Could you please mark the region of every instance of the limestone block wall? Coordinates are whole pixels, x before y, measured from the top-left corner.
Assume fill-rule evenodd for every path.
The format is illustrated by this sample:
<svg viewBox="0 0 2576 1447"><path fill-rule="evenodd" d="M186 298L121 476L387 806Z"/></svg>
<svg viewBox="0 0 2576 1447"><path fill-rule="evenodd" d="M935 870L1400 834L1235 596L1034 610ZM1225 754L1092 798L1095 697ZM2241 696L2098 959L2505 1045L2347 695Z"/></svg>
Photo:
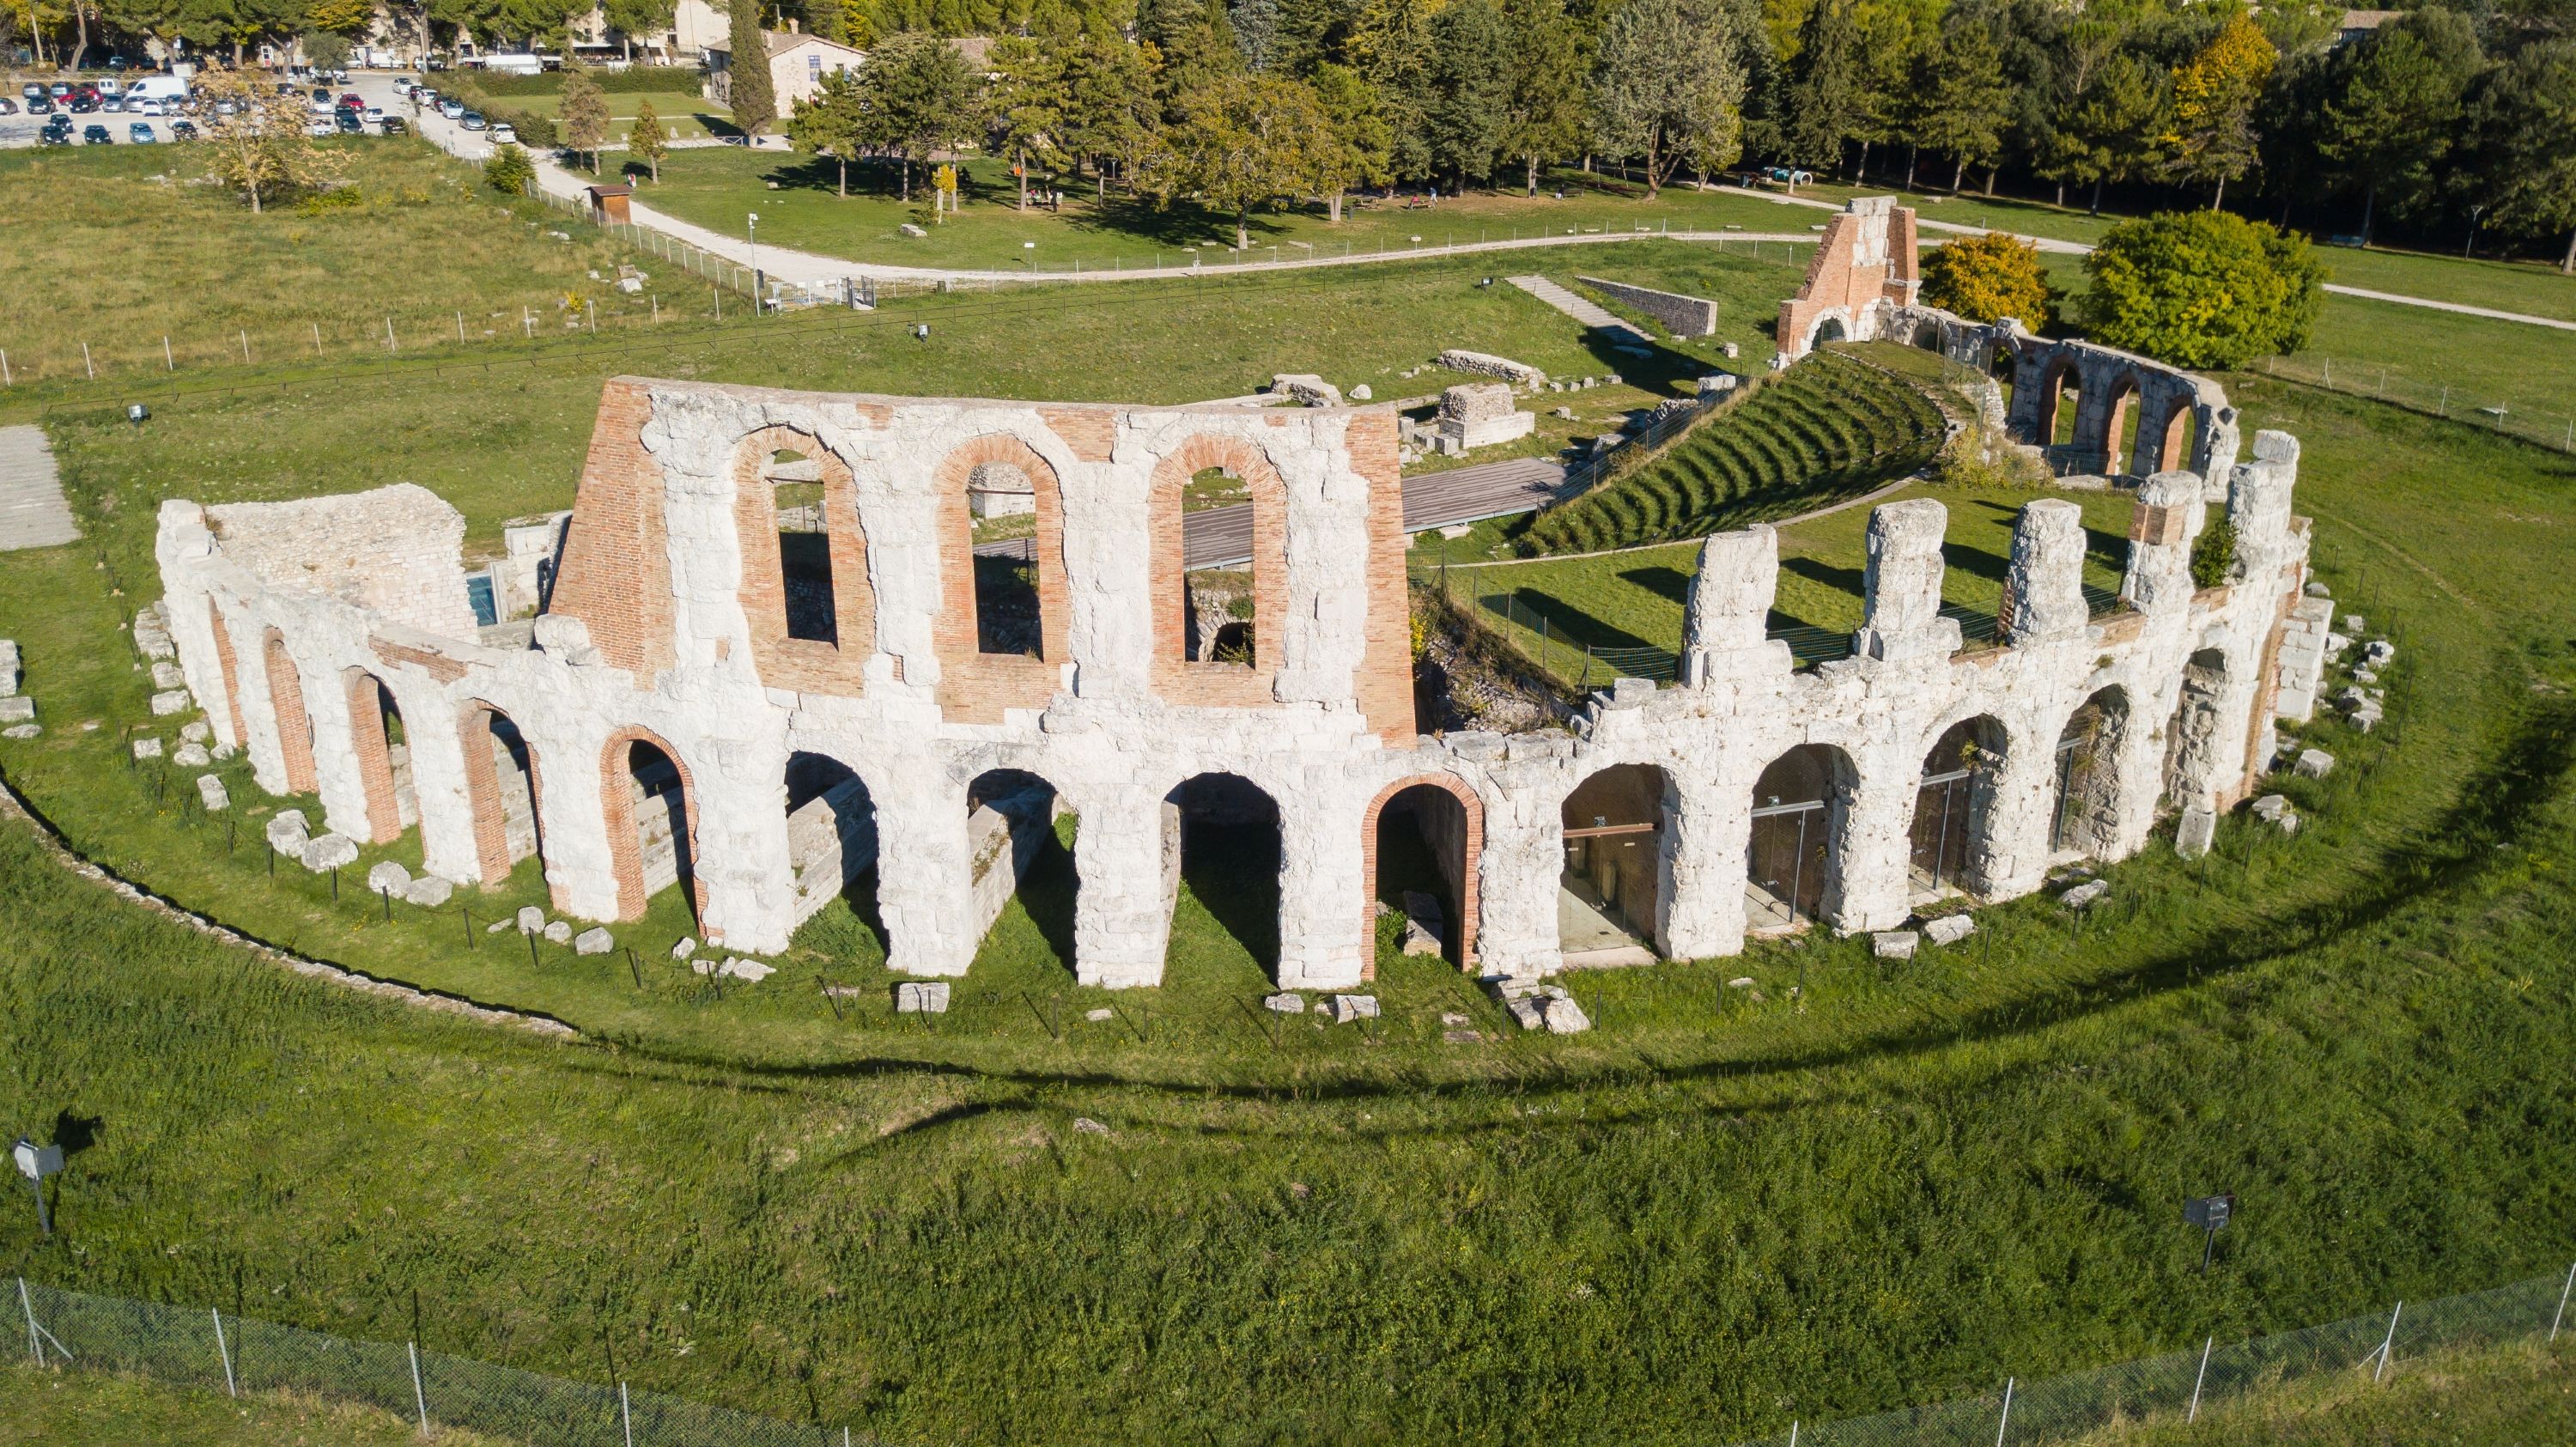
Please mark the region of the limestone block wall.
<svg viewBox="0 0 2576 1447"><path fill-rule="evenodd" d="M1578 280L1608 295L1622 304L1655 319L1673 334L1685 338L1715 335L1718 307L1708 299L1582 275Z"/></svg>

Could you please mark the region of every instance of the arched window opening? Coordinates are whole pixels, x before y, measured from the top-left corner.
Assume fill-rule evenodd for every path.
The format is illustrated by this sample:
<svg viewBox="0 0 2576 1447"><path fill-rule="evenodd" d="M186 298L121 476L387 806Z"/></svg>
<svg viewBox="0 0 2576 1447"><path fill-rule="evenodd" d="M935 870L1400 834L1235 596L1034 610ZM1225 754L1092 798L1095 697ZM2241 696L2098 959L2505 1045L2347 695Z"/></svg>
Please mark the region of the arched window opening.
<svg viewBox="0 0 2576 1447"><path fill-rule="evenodd" d="M345 675L351 746L363 791L371 843L388 843L417 821L417 797L413 784L410 751L402 715L390 691L375 676L359 669L350 669Z"/></svg>
<svg viewBox="0 0 2576 1447"><path fill-rule="evenodd" d="M280 631L270 628L263 637L263 666L289 794L311 794L318 789L318 781L314 756L315 729L301 689L300 675Z"/></svg>
<svg viewBox="0 0 2576 1447"><path fill-rule="evenodd" d="M628 744L626 762L627 786L643 893L647 900L676 883L685 886L694 906L695 886L694 847L686 788L678 765L668 753L649 741L637 738Z"/></svg>
<svg viewBox="0 0 2576 1447"><path fill-rule="evenodd" d="M1364 851L1369 870L1371 937L1375 935L1374 920L1381 905L1400 918L1399 947L1405 955L1439 956L1462 969L1472 968L1477 917L1476 878L1482 839L1481 806L1463 785L1426 781L1393 785L1374 802L1365 821Z"/></svg>
<svg viewBox="0 0 2576 1447"><path fill-rule="evenodd" d="M974 554L976 642L980 653L1044 657L1038 550L1035 546L1038 507L1035 482L1024 468L1007 461L987 461L970 468L965 482Z"/></svg>
<svg viewBox="0 0 2576 1447"><path fill-rule="evenodd" d="M847 903L848 916L832 913L825 931L850 937L826 941L825 954L856 955L871 964L885 958L883 925L876 908L879 842L872 800L864 784L847 765L826 755L798 751L790 756L785 770L788 852L799 924L830 911L836 900Z"/></svg>
<svg viewBox="0 0 2576 1447"><path fill-rule="evenodd" d="M1850 767L1839 751L1825 745L1802 745L1781 756L1764 770L1753 790L1752 830L1748 852L1747 911L1749 929L1792 929L1821 920L1838 879L1839 859L1836 848L1851 792Z"/></svg>
<svg viewBox="0 0 2576 1447"><path fill-rule="evenodd" d="M2149 472L2193 468L2198 434L2197 407L2187 400L2175 405L2166 423L2152 467L2144 470Z"/></svg>
<svg viewBox="0 0 2576 1447"><path fill-rule="evenodd" d="M1980 891L1995 781L2003 760L2006 736L1994 719L1980 717L1951 726L1934 745L1924 760L1910 837L1910 882L1916 897L1936 896L1956 890Z"/></svg>
<svg viewBox="0 0 2576 1447"><path fill-rule="evenodd" d="M2063 365L2053 370L2043 381L2036 437L2042 445L2060 448L2072 447L2076 442L2078 423L2083 399L2078 375L2072 365Z"/></svg>
<svg viewBox="0 0 2576 1447"><path fill-rule="evenodd" d="M1016 898L1028 923L1063 967L1072 970L1076 882L1070 843L1071 823L1054 787L1036 774L1005 768L986 771L969 783L967 795L970 892L980 939L1018 927L1018 921L1008 917L1010 904Z"/></svg>
<svg viewBox="0 0 2576 1447"><path fill-rule="evenodd" d="M1189 661L1224 663L1250 668L1254 665L1257 616L1256 595L1247 557L1238 565L1198 568L1185 572L1186 657ZM1247 547L1218 547L1217 552L1248 552L1252 503L1248 484L1230 467L1212 466L1196 472L1182 489L1183 515L1233 508L1243 509L1241 527L1226 532L1240 532Z"/></svg>
<svg viewBox="0 0 2576 1447"><path fill-rule="evenodd" d="M772 487L786 635L789 639L837 643L836 603L824 484L819 461L798 449L776 448L762 470L763 480Z"/></svg>
<svg viewBox="0 0 2576 1447"><path fill-rule="evenodd" d="M1164 799L1166 894L1176 903L1172 937L1176 959L1192 936L1206 937L1207 929L1189 927L1202 919L1233 940L1253 967L1275 976L1279 955L1280 870L1283 862L1280 816L1276 801L1258 786L1235 774L1213 773L1195 776L1175 787Z"/></svg>
<svg viewBox="0 0 2576 1447"><path fill-rule="evenodd" d="M1827 315L1817 323L1810 346L1818 347L1847 340L1848 336L1847 328L1839 316Z"/></svg>
<svg viewBox="0 0 2576 1447"><path fill-rule="evenodd" d="M2072 713L2058 740L2055 753L2056 806L2052 818L2050 853L2102 857L2116 846L2119 797L2118 756L2125 738L2128 716L2127 696L2118 688L2106 688L2094 694Z"/></svg>
<svg viewBox="0 0 2576 1447"><path fill-rule="evenodd" d="M1673 796L1665 771L1650 765L1618 765L1599 770L1570 793L1561 807L1564 848L1559 901L1560 944L1569 965L1637 962L1652 958L1660 921L1663 851L1671 833L1666 826Z"/></svg>

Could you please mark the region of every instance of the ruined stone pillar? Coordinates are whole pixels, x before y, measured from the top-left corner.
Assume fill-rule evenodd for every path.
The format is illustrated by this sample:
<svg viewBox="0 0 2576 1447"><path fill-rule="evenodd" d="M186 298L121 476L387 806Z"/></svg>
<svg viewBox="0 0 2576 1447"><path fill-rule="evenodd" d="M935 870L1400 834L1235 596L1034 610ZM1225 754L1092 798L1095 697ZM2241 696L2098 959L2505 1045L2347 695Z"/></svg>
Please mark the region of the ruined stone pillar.
<svg viewBox="0 0 2576 1447"><path fill-rule="evenodd" d="M1075 927L1075 969L1081 985L1114 989L1156 986L1162 981L1177 880L1177 812L1152 790L1122 785L1116 789L1067 801L1080 815L1075 861L1078 880Z"/></svg>
<svg viewBox="0 0 2576 1447"><path fill-rule="evenodd" d="M773 955L786 949L796 921L783 785L787 757L782 734L754 739L708 739L695 752L690 803L695 819L696 845L692 863L700 889L700 923L708 939L733 949Z"/></svg>
<svg viewBox="0 0 2576 1447"><path fill-rule="evenodd" d="M2089 608L2081 589L2086 543L2081 506L2065 499L2042 499L2025 505L2017 516L2010 561L1998 612L1999 636L2006 645L2017 647L2083 638L2089 621Z"/></svg>
<svg viewBox="0 0 2576 1447"><path fill-rule="evenodd" d="M1560 807L1565 788L1532 788L1521 782L1530 776L1515 775L1519 787L1505 787L1488 807L1480 866L1478 947L1480 974L1531 978L1556 972L1563 965L1558 905L1564 858Z"/></svg>
<svg viewBox="0 0 2576 1447"><path fill-rule="evenodd" d="M1352 787L1329 783L1321 772L1279 796L1281 852L1278 983L1286 990L1348 990L1360 984L1375 941L1362 939L1349 901L1363 893L1361 824L1367 796Z"/></svg>
<svg viewBox="0 0 2576 1447"><path fill-rule="evenodd" d="M1839 864L1839 892L1825 901L1825 915L1836 929L1845 933L1894 929L1910 914L1910 832L1919 784L1921 758L1909 737L1902 742L1883 742L1852 752L1858 782L1840 817L1840 833L1830 846Z"/></svg>
<svg viewBox="0 0 2576 1447"><path fill-rule="evenodd" d="M1940 616L1944 564L1941 549L1946 529L1946 508L1935 500L1918 499L1880 505L1873 510L1866 537L1864 622L1854 636L1854 656L1876 663L1899 664L1945 659L1960 648L1962 637L1958 621Z"/></svg>
<svg viewBox="0 0 2576 1447"><path fill-rule="evenodd" d="M1666 804L1661 946L1667 957L1686 960L1735 955L1743 949L1746 918L1745 896L1751 819L1749 801L1759 766L1748 776L1741 766L1723 767L1718 761L1683 758L1664 764L1669 789Z"/></svg>
<svg viewBox="0 0 2576 1447"><path fill-rule="evenodd" d="M298 659L296 663L305 706L312 723L312 756L325 829L364 843L372 839L366 760L362 757L351 708L349 681L343 669L314 670ZM295 643L289 638L290 655Z"/></svg>
<svg viewBox="0 0 2576 1447"><path fill-rule="evenodd" d="M1785 679L1795 665L1786 643L1767 638L1768 617L1776 594L1778 564L1776 531L1766 524L1712 536L1703 541L1688 599L1678 681L1685 687L1710 688L1762 678Z"/></svg>
<svg viewBox="0 0 2576 1447"><path fill-rule="evenodd" d="M2296 561L2300 548L2290 531L2292 503L2301 447L2295 437L2273 429L2256 433L2253 461L2234 466L2228 480L2228 517L2235 536L2235 561L2232 578L2274 587L2282 571Z"/></svg>
<svg viewBox="0 0 2576 1447"><path fill-rule="evenodd" d="M431 684L392 683L405 722L424 871L456 883L478 879L480 870L471 797L468 789L460 711L443 690Z"/></svg>
<svg viewBox="0 0 2576 1447"><path fill-rule="evenodd" d="M2130 532L2130 555L2120 597L2142 612L2153 614L2186 607L2195 588L2190 571L2190 552L2206 518L2200 477L2187 471L2166 471L2147 478L2137 492Z"/></svg>
<svg viewBox="0 0 2576 1447"><path fill-rule="evenodd" d="M1972 840L1968 871L1980 894L1990 899L2011 898L2037 890L2045 875L2057 802L2054 736L2034 727L2015 740L1992 770L1981 836Z"/></svg>
<svg viewBox="0 0 2576 1447"><path fill-rule="evenodd" d="M904 788L892 782L870 790L879 834L878 908L887 933L889 970L906 975L949 977L965 974L981 941L972 932L972 865L964 790L941 779L935 788ZM1079 842L1085 875L1092 850L1088 818ZM781 869L785 869L782 814ZM1092 894L1087 878L1081 896Z"/></svg>
<svg viewBox="0 0 2576 1447"><path fill-rule="evenodd" d="M614 922L621 913L616 851L609 838L603 793L608 729L586 720L578 728L558 729L558 711L532 709L514 717L539 774L536 798L541 860L553 911L559 914L594 922Z"/></svg>

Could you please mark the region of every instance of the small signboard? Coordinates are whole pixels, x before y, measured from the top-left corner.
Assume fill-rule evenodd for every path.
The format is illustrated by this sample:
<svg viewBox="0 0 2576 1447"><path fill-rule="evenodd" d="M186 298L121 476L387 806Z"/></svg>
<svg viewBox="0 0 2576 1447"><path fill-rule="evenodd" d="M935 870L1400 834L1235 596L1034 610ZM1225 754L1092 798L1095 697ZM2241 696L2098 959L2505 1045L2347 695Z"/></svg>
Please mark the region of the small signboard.
<svg viewBox="0 0 2576 1447"><path fill-rule="evenodd" d="M2235 1200L2232 1193L2187 1199L2185 1206L2186 1223L2211 1231L2223 1228L2228 1222Z"/></svg>
<svg viewBox="0 0 2576 1447"><path fill-rule="evenodd" d="M18 1171L31 1181L39 1181L42 1177L61 1172L64 1164L64 1154L60 1144L40 1146L22 1138L13 1145L13 1155Z"/></svg>

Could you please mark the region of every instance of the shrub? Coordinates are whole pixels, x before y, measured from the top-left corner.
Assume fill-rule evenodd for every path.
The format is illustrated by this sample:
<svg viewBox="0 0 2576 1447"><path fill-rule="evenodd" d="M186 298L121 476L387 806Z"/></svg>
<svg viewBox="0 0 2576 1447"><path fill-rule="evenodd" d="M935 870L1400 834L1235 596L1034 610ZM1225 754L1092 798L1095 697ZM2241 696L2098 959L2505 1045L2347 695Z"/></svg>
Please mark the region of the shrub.
<svg viewBox="0 0 2576 1447"><path fill-rule="evenodd" d="M665 93L700 94L704 73L694 67L668 66L636 66L620 71L591 70L589 74L602 91L614 94L637 93ZM557 95L562 89L567 73L559 71L532 76L486 73L473 76L468 83L488 95L523 97Z"/></svg>
<svg viewBox="0 0 2576 1447"><path fill-rule="evenodd" d="M1923 263L1922 300L1973 321L1990 323L2010 316L2043 335L2055 331L2060 294L2042 270L2036 244L1997 233L1954 239L1933 250Z"/></svg>
<svg viewBox="0 0 2576 1447"><path fill-rule="evenodd" d="M2213 520L2193 544L2190 561L2190 570L2196 587L2205 589L2221 586L2229 581L2235 559L2236 535L2231 522L2222 517Z"/></svg>
<svg viewBox="0 0 2576 1447"><path fill-rule="evenodd" d="M484 166L485 181L494 190L513 197L522 195L535 174L533 161L521 146L505 145L495 149Z"/></svg>
<svg viewBox="0 0 2576 1447"><path fill-rule="evenodd" d="M2325 268L2304 238L2224 212L2166 213L2113 226L2084 262L2092 285L2079 306L2079 320L2088 335L2097 342L2196 368L2233 369L2260 355L2294 352L2303 347L2322 306Z"/></svg>
<svg viewBox="0 0 2576 1447"><path fill-rule="evenodd" d="M1970 424L1951 437L1932 466L1933 480L1948 485L2024 488L2044 485L2049 479L2048 471L2033 451L2015 443L2008 435L1978 422Z"/></svg>

